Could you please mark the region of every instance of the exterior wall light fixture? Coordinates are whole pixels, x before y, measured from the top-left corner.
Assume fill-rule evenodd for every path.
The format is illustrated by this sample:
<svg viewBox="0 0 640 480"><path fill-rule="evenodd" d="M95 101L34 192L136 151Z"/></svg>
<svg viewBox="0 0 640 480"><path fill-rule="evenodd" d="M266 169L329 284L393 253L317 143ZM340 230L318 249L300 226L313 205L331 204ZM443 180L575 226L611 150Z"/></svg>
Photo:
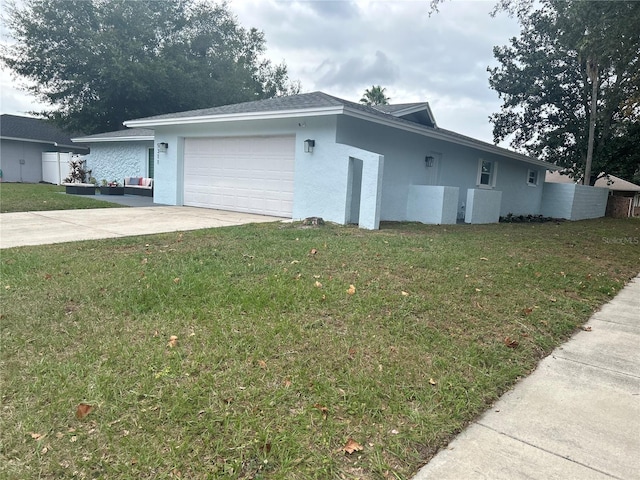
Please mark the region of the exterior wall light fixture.
<svg viewBox="0 0 640 480"><path fill-rule="evenodd" d="M434 157L432 156L426 156L425 159L425 163L426 167L433 167L434 163Z"/></svg>
<svg viewBox="0 0 640 480"><path fill-rule="evenodd" d="M158 151L164 153L166 153L168 149L168 143L164 142L159 142L157 145Z"/></svg>
<svg viewBox="0 0 640 480"><path fill-rule="evenodd" d="M312 153L315 146L315 140L311 139L308 139L304 141L304 152L307 153Z"/></svg>

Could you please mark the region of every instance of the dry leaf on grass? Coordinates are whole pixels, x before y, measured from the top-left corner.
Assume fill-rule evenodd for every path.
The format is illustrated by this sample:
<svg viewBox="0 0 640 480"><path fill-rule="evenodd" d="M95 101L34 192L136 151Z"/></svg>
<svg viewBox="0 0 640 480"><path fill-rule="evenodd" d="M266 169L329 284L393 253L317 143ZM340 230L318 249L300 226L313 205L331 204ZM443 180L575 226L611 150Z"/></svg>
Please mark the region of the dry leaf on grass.
<svg viewBox="0 0 640 480"><path fill-rule="evenodd" d="M85 403L81 403L77 406L76 411L76 416L78 419L82 419L86 417L93 409L94 407L91 405Z"/></svg>
<svg viewBox="0 0 640 480"><path fill-rule="evenodd" d="M347 288L347 293L350 295L354 295L356 292L356 287L354 285L350 285L348 289Z"/></svg>
<svg viewBox="0 0 640 480"><path fill-rule="evenodd" d="M318 250L314 248L313 247L310 251L310 254L313 255L317 254L318 252Z"/></svg>
<svg viewBox="0 0 640 480"><path fill-rule="evenodd" d="M438 383L432 378L429 379L429 385L430 383L433 387L434 386Z"/></svg>
<svg viewBox="0 0 640 480"><path fill-rule="evenodd" d="M505 336L504 343L505 345L510 348L514 348L518 347L519 343L518 341L507 336L506 338Z"/></svg>
<svg viewBox="0 0 640 480"><path fill-rule="evenodd" d="M531 307L523 309L523 314L525 315L529 315L533 312L533 308L529 308Z"/></svg>
<svg viewBox="0 0 640 480"><path fill-rule="evenodd" d="M409 296L409 293L405 291L401 291L401 295L404 296Z"/></svg>
<svg viewBox="0 0 640 480"><path fill-rule="evenodd" d="M266 369L267 367L266 361L262 360L259 360L258 363L259 367L263 369Z"/></svg>
<svg viewBox="0 0 640 480"><path fill-rule="evenodd" d="M326 420L328 416L328 408L318 403L316 403L315 405L314 403L314 408L318 409L321 413L324 420Z"/></svg>
<svg viewBox="0 0 640 480"><path fill-rule="evenodd" d="M316 288L322 288L322 286L323 286L321 282L317 281L315 281L315 284L314 284Z"/></svg>
<svg viewBox="0 0 640 480"><path fill-rule="evenodd" d="M168 347L173 348L177 346L178 341L178 337L174 335L171 335L169 341L167 344Z"/></svg>
<svg viewBox="0 0 640 480"><path fill-rule="evenodd" d="M363 447L357 442L353 439L349 438L342 450L346 453L348 454L352 454L354 452L363 450Z"/></svg>
<svg viewBox="0 0 640 480"><path fill-rule="evenodd" d="M46 435L47 434L43 434L32 432L30 432L30 435L34 440L39 441L43 439Z"/></svg>

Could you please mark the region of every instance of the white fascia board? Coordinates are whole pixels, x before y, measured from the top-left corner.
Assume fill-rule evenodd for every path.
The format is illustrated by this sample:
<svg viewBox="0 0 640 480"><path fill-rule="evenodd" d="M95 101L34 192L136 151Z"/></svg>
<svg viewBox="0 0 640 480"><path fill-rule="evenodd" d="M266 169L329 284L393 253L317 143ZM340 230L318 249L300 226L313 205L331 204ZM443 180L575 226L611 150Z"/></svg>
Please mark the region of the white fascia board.
<svg viewBox="0 0 640 480"><path fill-rule="evenodd" d="M190 117L155 119L145 119L125 121L124 125L128 127L148 127L210 123L216 123L232 121L266 120L269 119L285 119L293 117L302 117L343 114L344 106L333 106L328 107L299 109L276 111L255 112L228 114L221 114Z"/></svg>
<svg viewBox="0 0 640 480"><path fill-rule="evenodd" d="M134 136L124 137L110 137L94 138L86 137L72 138L71 140L75 143L95 143L108 142L141 141L153 141L155 137L151 136Z"/></svg>
<svg viewBox="0 0 640 480"><path fill-rule="evenodd" d="M49 145L60 148L83 149L88 149L88 147L74 145L60 144L56 142L24 138L2 136L0 139L5 140L19 141L23 142L34 143Z"/></svg>
<svg viewBox="0 0 640 480"><path fill-rule="evenodd" d="M399 110L397 110L390 114L394 116L401 116L425 110L428 105L427 103L424 103L416 105Z"/></svg>
<svg viewBox="0 0 640 480"><path fill-rule="evenodd" d="M433 124L433 125L437 127L437 122L436 124L435 118L429 105L427 102L421 104L410 107L400 110L398 110L389 114L394 116L399 117L422 111L426 111L429 118Z"/></svg>
<svg viewBox="0 0 640 480"><path fill-rule="evenodd" d="M540 160L480 141L480 140L460 138L456 136L450 135L445 132L435 130L433 131L403 123L396 123L368 113L353 109L345 109L345 114L377 123L389 126L421 135L473 148L506 157L538 166L547 168L549 170L560 170L561 168Z"/></svg>

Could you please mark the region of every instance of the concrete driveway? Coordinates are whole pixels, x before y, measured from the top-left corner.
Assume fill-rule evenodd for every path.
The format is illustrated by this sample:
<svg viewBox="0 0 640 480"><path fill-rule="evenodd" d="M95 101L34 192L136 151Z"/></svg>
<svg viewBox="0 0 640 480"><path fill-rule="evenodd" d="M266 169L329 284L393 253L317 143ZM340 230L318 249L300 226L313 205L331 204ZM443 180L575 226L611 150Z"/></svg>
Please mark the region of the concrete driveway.
<svg viewBox="0 0 640 480"><path fill-rule="evenodd" d="M170 206L151 206L147 207L117 208L8 213L0 214L0 249L10 248L20 246L60 243L76 241L152 234L255 223L282 221L282 218L192 207Z"/></svg>

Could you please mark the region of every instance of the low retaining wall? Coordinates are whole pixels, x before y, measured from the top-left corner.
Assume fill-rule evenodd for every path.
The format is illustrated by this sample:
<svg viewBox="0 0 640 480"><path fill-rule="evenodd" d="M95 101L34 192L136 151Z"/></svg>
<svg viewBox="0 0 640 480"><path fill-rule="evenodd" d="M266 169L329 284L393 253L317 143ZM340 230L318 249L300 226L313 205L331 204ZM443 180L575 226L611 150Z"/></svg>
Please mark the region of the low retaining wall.
<svg viewBox="0 0 640 480"><path fill-rule="evenodd" d="M426 224L455 224L457 219L457 211L459 187L412 185L409 191L407 210L407 220L412 221L417 221Z"/></svg>
<svg viewBox="0 0 640 480"><path fill-rule="evenodd" d="M474 189L467 189L467 197L464 223L477 224L496 223L499 221L501 206L502 192L496 190Z"/></svg>
<svg viewBox="0 0 640 480"><path fill-rule="evenodd" d="M573 220L578 220L603 217L605 214L609 189L575 184L565 184L545 182L542 199L541 212L543 216Z"/></svg>

